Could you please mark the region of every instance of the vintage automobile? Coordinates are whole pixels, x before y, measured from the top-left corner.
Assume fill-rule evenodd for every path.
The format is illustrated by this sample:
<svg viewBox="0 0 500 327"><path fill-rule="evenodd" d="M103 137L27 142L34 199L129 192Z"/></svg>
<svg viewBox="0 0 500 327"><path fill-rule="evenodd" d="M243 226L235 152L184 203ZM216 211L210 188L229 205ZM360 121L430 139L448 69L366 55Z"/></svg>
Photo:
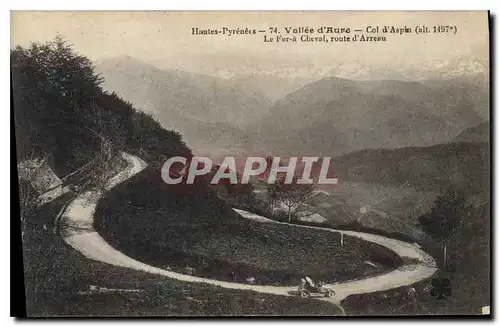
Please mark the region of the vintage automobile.
<svg viewBox="0 0 500 327"><path fill-rule="evenodd" d="M317 297L332 297L336 294L335 293L333 289L325 288L320 284L315 285L311 286L312 283L310 283L304 279L301 279L301 283L298 287L298 289L300 297L304 298Z"/></svg>

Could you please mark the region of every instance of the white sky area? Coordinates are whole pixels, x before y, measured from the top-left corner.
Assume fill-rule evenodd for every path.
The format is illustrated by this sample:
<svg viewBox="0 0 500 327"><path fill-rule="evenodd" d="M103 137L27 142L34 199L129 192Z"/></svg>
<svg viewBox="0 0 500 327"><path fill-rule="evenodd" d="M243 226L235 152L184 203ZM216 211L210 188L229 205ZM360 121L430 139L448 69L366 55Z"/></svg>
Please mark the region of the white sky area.
<svg viewBox="0 0 500 327"><path fill-rule="evenodd" d="M11 12L12 23L11 45L27 45L32 41L47 41L59 34L74 45L75 50L93 59L128 55L165 68L176 68L204 73L214 69L236 70L243 66L258 70L285 67L318 67L335 63L357 62L371 67L391 69L399 69L432 61L451 61L458 57L473 56L482 60L488 60L488 17L486 11L438 12L409 11L355 12L344 11L280 12L267 11L259 12L203 12L77 11L38 11ZM294 44L262 43L263 35L222 36L201 36L191 35L191 28L196 27L201 29L226 27L235 28L268 29L273 26L282 28L307 26L317 28L322 26L345 27L364 30L368 25L393 25L397 27L407 26L413 29L417 25L455 25L458 29L457 35L387 35L388 41L381 43L298 43Z"/></svg>

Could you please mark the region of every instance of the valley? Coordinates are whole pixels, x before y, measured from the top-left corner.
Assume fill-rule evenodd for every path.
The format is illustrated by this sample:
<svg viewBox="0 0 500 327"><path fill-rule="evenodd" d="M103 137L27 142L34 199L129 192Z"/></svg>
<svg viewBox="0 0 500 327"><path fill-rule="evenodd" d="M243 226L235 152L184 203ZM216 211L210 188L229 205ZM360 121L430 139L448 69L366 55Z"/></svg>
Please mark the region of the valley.
<svg viewBox="0 0 500 327"><path fill-rule="evenodd" d="M436 309L428 299L431 278L453 278L455 300L441 312L473 312L488 299L488 246L490 183L490 144L489 99L485 75L477 72L474 58L451 60L439 77L411 79L412 69L408 69L404 78L359 79L361 68L355 61L322 69L275 65L275 72L253 66L250 75L244 69L214 72L171 69L126 55L93 61L74 52L61 37L50 42L11 49L18 169L22 170L20 188L21 223L24 246L27 302L32 315L80 315L86 310L91 315L207 315L263 315L276 312L286 315L363 314L377 312L404 314L411 312L436 313ZM285 164L290 156L329 158L336 185L312 185L310 189L278 177L274 182L252 177L246 188L228 183L210 184L205 177L171 186L162 179L161 168L166 159L179 156L187 160L204 155L212 159L257 156ZM23 162L43 162L59 178L67 192L41 205ZM300 298L297 286L306 275L335 290L335 295L321 300ZM372 69L368 73L387 77L388 71ZM101 303L113 302L107 309ZM468 293L476 303L468 302ZM391 76L402 73L393 69ZM413 299L404 295L415 292Z"/></svg>

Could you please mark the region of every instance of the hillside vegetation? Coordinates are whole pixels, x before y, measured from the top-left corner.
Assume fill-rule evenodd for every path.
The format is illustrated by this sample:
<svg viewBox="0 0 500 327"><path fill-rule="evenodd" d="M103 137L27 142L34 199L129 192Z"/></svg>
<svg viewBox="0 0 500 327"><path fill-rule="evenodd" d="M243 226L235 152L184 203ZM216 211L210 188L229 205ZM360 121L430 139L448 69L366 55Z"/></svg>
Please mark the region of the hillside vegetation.
<svg viewBox="0 0 500 327"><path fill-rule="evenodd" d="M90 162L96 156L111 155L123 150L138 154L146 159L156 161L161 160L162 156L181 155L190 155L190 150L186 147L178 133L165 130L151 115L138 111L129 103L123 100L114 93L105 92L102 88L103 78L95 72L93 64L89 59L74 52L71 47L62 38L57 38L53 41L44 44L32 43L27 49L19 46L11 50L12 84L18 161L39 157L50 156L50 162L57 174L63 176Z"/></svg>
<svg viewBox="0 0 500 327"><path fill-rule="evenodd" d="M267 315L341 315L338 307L328 302L255 293L250 291L229 290L214 286L182 282L160 276L90 260L67 245L62 238L52 232L53 218L69 198L60 198L48 204L28 219L27 226L24 230L23 243L27 316L32 317L93 317L196 316Z"/></svg>
<svg viewBox="0 0 500 327"><path fill-rule="evenodd" d="M149 171L140 174L109 192L99 204L96 213L96 229L111 244L121 251L140 261L185 273L188 267L196 269L195 275L222 280L231 280L246 283L246 279L253 277L261 284L297 285L299 279L305 275L327 281L338 281L363 277L393 269L400 264L398 256L386 248L354 238L345 237L344 246L340 246L340 234L306 229L300 227L261 223L242 218L212 192L203 190L202 186L182 185L166 185L160 178L158 171ZM367 260L377 262L377 268L364 264Z"/></svg>
<svg viewBox="0 0 500 327"><path fill-rule="evenodd" d="M120 168L120 163L115 161L120 150L143 157L153 168L170 156L190 156L191 152L178 133L166 130L150 115L139 111L115 94L104 91L101 87L103 80L95 71L89 59L74 52L64 40L57 37L54 41L42 44L34 43L25 48L18 46L11 50L11 70L17 152L17 162L42 158L60 176L72 176L63 180L76 186L99 187L95 182L87 183L88 179ZM70 192L23 216L22 237L27 316L147 316L212 315L337 315L339 311L337 307L329 303L228 290L217 287L186 283L89 260L64 242L60 235L54 232L57 228L55 218L60 210L75 196Z"/></svg>
<svg viewBox="0 0 500 327"><path fill-rule="evenodd" d="M481 314L481 307L492 305L490 288L491 274L491 257L489 231L491 227L490 218L490 202L482 202L467 206L456 219L463 223L448 237L423 246L423 249L434 257L440 269L434 277L440 279L447 278L450 282L451 294L441 300L431 294L432 286L429 280L420 282L412 285L416 292L413 297L408 286L384 292L350 296L342 301L342 305L347 312L357 315L409 315L435 314L476 315ZM445 265L443 248L445 244L447 248L447 259Z"/></svg>
<svg viewBox="0 0 500 327"><path fill-rule="evenodd" d="M462 142L456 143L443 144L427 147L410 147L397 149L364 150L351 153L334 159L333 168L340 181L359 181L398 186L406 182L418 190L434 190L443 191L453 185L463 190L467 196L489 189L490 166L489 168L490 154L488 143L472 143Z"/></svg>

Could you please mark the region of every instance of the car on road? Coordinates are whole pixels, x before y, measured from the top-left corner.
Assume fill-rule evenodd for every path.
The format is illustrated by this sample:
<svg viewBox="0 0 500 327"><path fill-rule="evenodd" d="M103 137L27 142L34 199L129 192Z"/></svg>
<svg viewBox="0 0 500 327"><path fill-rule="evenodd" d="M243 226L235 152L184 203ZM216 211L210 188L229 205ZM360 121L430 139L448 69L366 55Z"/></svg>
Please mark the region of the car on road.
<svg viewBox="0 0 500 327"><path fill-rule="evenodd" d="M300 297L304 298L317 297L333 297L335 294L334 290L329 288L324 288L321 283L314 284L311 280L306 277L306 279L301 279L301 284L299 284L298 289Z"/></svg>

